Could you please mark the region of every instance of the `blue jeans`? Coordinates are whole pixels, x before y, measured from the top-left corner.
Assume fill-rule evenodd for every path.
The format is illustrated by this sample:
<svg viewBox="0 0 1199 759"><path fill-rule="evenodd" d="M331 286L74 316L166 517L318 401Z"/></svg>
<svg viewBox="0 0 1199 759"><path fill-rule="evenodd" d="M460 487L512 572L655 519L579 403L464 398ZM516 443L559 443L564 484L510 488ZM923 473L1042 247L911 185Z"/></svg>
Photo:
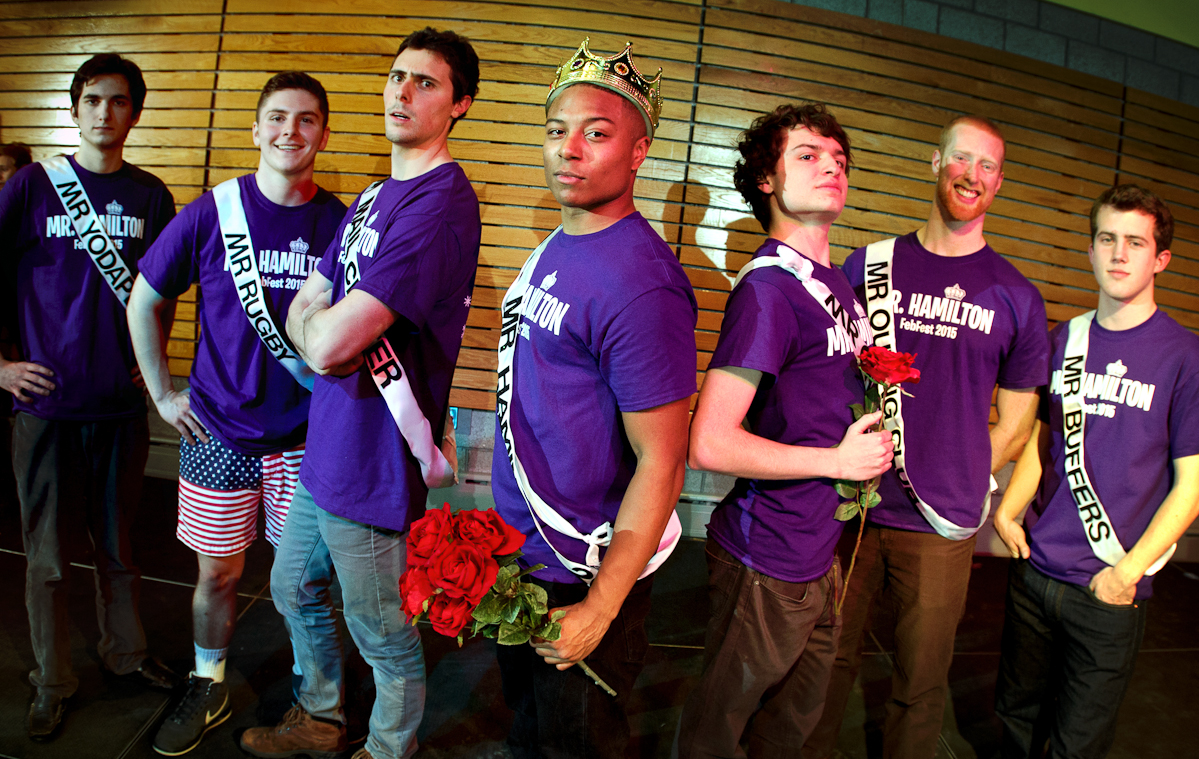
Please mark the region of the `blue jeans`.
<svg viewBox="0 0 1199 759"><path fill-rule="evenodd" d="M425 669L420 637L415 627L404 622L397 582L406 567L406 535L344 519L320 509L300 482L287 517L272 570L271 585L276 608L288 623L297 663L304 674L298 695L301 706L316 718L344 723L343 700L344 659L330 591L334 570L342 589L345 622L356 645L373 670L377 693L366 748L377 759L399 759L416 753L416 734L423 714L425 695Z"/></svg>
<svg viewBox="0 0 1199 759"><path fill-rule="evenodd" d="M1047 738L1054 759L1102 759L1114 742L1117 713L1128 687L1145 629L1146 605L1144 599L1128 606L1113 606L1098 600L1087 587L1057 581L1036 570L1028 560L1011 561L1005 618L996 693L996 711L1004 725L1001 755L1006 759L1039 756Z"/></svg>

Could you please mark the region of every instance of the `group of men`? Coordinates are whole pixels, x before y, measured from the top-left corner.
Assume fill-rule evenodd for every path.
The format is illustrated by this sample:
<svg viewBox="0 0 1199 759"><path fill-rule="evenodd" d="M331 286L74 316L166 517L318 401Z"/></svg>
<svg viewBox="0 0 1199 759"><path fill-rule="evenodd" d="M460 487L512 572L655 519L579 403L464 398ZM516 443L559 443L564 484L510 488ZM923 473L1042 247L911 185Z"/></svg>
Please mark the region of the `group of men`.
<svg viewBox="0 0 1199 759"><path fill-rule="evenodd" d="M1105 755L1142 633L1152 574L1199 509L1199 340L1154 306L1152 277L1169 263L1173 220L1160 199L1130 184L1108 190L1094 203L1090 257L1100 289L1099 308L1049 332L1039 291L984 241L984 217L1003 181L1004 140L995 124L974 115L947 124L930 162L937 184L929 221L910 235L865 246L834 267L828 237L847 200L851 140L823 105L782 105L743 133L733 181L769 237L736 278L694 416L696 299L677 257L635 208L632 189L660 121L660 80L640 73L629 51L597 56L584 44L558 68L546 99L545 175L562 223L528 258L501 301L493 494L499 514L526 536L522 560L562 614L560 639L497 648L505 701L515 714L507 743L515 757L624 757L631 738L625 708L649 646L645 626L654 574L680 539L676 506L686 463L739 478L708 524L709 618L701 680L685 702L672 753L682 757L831 756L860 660L861 633L881 592L895 605L896 666L883 736L886 757L934 756L956 628L964 607L976 531L987 521L995 471L1021 453L994 525L1013 555L997 706L1005 726L1004 755ZM94 545L103 664L114 673L170 690L178 678L145 651L129 537L148 450L145 394L181 436L178 538L196 553L199 574L192 605L196 665L153 742L159 754L184 755L231 714L224 666L234 629L235 591L263 504L266 536L276 550L270 588L295 652L296 703L278 725L246 730L240 746L253 756L335 756L347 750L342 643L329 589L337 576L347 629L373 672L377 694L359 759L412 756L426 693L420 636L402 615L397 580L406 567L406 533L433 488L455 482L454 436L444 433L450 385L469 314L481 234L478 200L446 141L477 95L479 61L465 37L424 28L402 41L384 87L384 133L392 145L390 178L369 185L349 208L314 182L314 163L329 138L329 100L318 80L297 71L272 76L260 94L251 136L261 152L257 172L223 182L176 215L165 185L121 158L147 93L138 67L117 55L97 55L76 72L70 95L82 147L19 172L0 193L0 236L17 291L21 359L0 362L0 385L16 398L13 449L28 567L26 592L36 663L27 731L35 739L53 738L75 686L66 621L66 538L84 524ZM856 356L870 344L915 354L922 383L855 421L864 390ZM837 482L881 480L848 588L838 560ZM188 390L175 390L165 350L176 299L198 282L201 333ZM574 666L583 660L617 695L612 697Z"/></svg>

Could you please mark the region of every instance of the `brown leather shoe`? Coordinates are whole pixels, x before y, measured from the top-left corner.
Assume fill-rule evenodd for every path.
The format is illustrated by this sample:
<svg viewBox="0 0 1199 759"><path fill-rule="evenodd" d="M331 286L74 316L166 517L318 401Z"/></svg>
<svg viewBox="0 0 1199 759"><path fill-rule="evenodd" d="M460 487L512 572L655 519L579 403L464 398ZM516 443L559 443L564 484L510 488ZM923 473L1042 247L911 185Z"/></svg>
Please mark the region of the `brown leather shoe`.
<svg viewBox="0 0 1199 759"><path fill-rule="evenodd" d="M284 716L281 722L275 727L255 727L244 732L240 740L241 748L252 755L269 759L306 755L314 759L334 759L347 748L345 727L316 719L307 712L297 703Z"/></svg>

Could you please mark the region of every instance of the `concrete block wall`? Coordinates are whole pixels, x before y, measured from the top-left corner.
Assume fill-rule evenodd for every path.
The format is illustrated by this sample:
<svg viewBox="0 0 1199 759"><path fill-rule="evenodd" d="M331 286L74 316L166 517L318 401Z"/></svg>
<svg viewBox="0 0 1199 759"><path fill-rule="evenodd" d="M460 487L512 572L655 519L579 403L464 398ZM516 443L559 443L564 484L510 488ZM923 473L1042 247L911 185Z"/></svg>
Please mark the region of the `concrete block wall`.
<svg viewBox="0 0 1199 759"><path fill-rule="evenodd" d="M948 36L1087 73L1199 107L1199 48L1042 0L788 0L792 3L830 10Z"/></svg>

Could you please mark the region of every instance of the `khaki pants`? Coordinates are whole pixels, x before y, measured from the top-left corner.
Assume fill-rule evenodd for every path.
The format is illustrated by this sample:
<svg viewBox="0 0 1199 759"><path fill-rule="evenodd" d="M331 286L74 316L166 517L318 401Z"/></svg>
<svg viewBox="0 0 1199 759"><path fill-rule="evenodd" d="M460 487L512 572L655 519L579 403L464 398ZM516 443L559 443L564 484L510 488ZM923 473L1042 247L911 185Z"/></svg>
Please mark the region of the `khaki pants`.
<svg viewBox="0 0 1199 759"><path fill-rule="evenodd" d="M884 759L933 759L942 724L949 667L952 661L956 629L964 610L975 540L953 541L936 534L892 529L867 524L842 614L842 634L829 686L823 717L803 751L803 759L824 759L836 748L845 708L860 666L862 634L874 600L885 588L894 602L896 615L895 640L896 652L891 696L886 704L883 747Z"/></svg>

